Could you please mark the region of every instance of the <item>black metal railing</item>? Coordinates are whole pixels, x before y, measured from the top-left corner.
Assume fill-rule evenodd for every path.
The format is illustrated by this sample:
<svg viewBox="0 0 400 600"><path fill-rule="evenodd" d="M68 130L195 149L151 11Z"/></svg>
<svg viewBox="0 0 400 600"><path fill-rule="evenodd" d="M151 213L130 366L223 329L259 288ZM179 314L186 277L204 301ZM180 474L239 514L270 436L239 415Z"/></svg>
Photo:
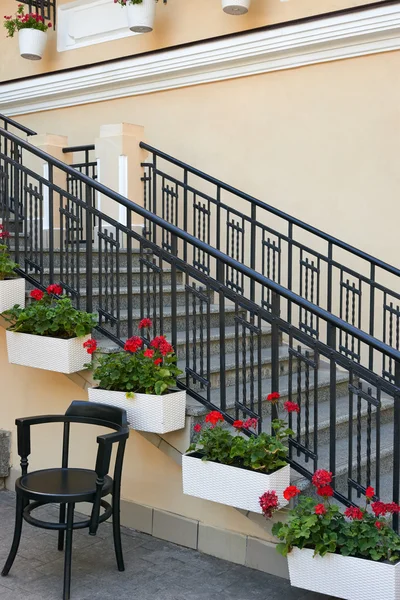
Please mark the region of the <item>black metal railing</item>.
<svg viewBox="0 0 400 600"><path fill-rule="evenodd" d="M251 268L356 327L365 331L399 351L400 341L400 270L332 236L209 175L142 142L141 147L151 155L145 164L144 189L144 204L150 211ZM339 334L339 351L356 362L361 362L361 345L357 339L343 332ZM303 308L299 312L297 325L301 330L318 339L320 335L319 318ZM245 281L239 271L227 269L226 284L233 290L255 300L254 286L245 287ZM385 358L381 366L383 376L394 383L395 378L393 362ZM169 248L168 234L157 239L149 221L146 232L148 238ZM199 252L196 257L199 267L206 273L210 273L207 254ZM271 289L264 288L259 302L267 309L271 307ZM369 349L368 363L370 368L377 367L373 350Z"/></svg>
<svg viewBox="0 0 400 600"><path fill-rule="evenodd" d="M165 218L130 201L91 178L41 151L7 131L0 129L3 150L7 139L9 152L0 151L2 218L12 224L13 214L9 207L11 181L22 180L19 199L26 217L24 231L16 230L10 244L21 267L19 271L31 284L44 287L50 282L60 282L77 305L98 313L97 335L108 337L121 347L126 338L136 333L139 320L147 316L153 320L151 335L167 334L176 348L185 375L178 383L194 399L209 409L219 409L230 424L237 417L250 416L258 419L258 432L270 428L270 406L265 398L270 391L280 391L282 398L299 403L301 413L290 416L290 423L296 434L290 439L290 463L302 477L309 479L316 468L329 468L334 474L335 496L345 504L356 502L368 485L375 485L377 495L399 503L400 450L399 437L400 409L400 352L387 344L248 265L242 255L234 256L209 240L177 226L181 221L165 214ZM122 223L98 210L92 201L95 191L126 209L126 221ZM393 364L393 378L384 377L369 361L371 352ZM92 191L83 199L68 190L66 176L75 177ZM65 232L72 231L78 242L82 210L85 216L86 240L96 237L96 243L72 244ZM342 351L342 340L347 337L355 340L360 353L358 359ZM46 165L46 177L29 168L33 156ZM318 324L318 334L303 326L305 312ZM136 223L146 222L145 236L140 233ZM179 218L180 203L175 203ZM396 515L393 526L399 527Z"/></svg>
<svg viewBox="0 0 400 600"><path fill-rule="evenodd" d="M95 149L95 145L80 145L82 146L67 147L63 149L63 153L73 155L73 161L70 166L94 180L98 179L98 165L93 154ZM78 197L91 205L95 206L95 193L93 189L83 184L81 180L74 175L69 173L67 176L67 190L73 197ZM80 243L86 242L85 215L84 210L80 207L76 207L79 213L79 239ZM71 204L68 209L72 211L74 207ZM88 193L91 198L86 198Z"/></svg>

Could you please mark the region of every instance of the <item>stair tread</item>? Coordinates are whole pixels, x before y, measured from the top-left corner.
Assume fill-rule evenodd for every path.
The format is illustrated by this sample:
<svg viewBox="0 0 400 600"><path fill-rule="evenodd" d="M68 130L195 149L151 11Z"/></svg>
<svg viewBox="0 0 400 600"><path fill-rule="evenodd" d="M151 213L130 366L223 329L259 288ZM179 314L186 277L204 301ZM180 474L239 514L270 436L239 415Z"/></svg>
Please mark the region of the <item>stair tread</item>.
<svg viewBox="0 0 400 600"><path fill-rule="evenodd" d="M186 307L178 305L176 312L177 317L193 314L192 307L189 308L189 312L186 311ZM169 306L163 306L163 316L168 318L171 317L172 308ZM132 314L133 320L139 320L141 317L141 313L140 309L133 309ZM210 313L214 314L218 314L220 311L218 304L210 304ZM121 309L120 314L120 320L122 321L127 320L128 316L128 311L125 309ZM232 306L226 305L224 312L227 313L234 313L236 309L232 304ZM170 333L166 335L170 337ZM244 312L244 308L242 312Z"/></svg>

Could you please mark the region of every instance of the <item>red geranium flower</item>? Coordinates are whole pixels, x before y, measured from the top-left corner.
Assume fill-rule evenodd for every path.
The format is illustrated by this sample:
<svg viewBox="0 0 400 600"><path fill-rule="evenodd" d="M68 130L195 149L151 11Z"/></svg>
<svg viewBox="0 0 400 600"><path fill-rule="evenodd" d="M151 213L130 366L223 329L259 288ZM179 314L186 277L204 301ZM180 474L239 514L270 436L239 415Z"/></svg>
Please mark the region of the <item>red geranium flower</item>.
<svg viewBox="0 0 400 600"><path fill-rule="evenodd" d="M375 526L380 530L384 528L385 524L379 521L376 521Z"/></svg>
<svg viewBox="0 0 400 600"><path fill-rule="evenodd" d="M125 351L128 351L134 353L141 349L143 345L143 342L141 338L137 336L132 337L126 341L124 348Z"/></svg>
<svg viewBox="0 0 400 600"><path fill-rule="evenodd" d="M332 479L332 473L328 471L321 469L320 469L316 471L315 472L312 478L312 484L316 487L320 488L327 485L331 483Z"/></svg>
<svg viewBox="0 0 400 600"><path fill-rule="evenodd" d="M194 428L194 432L199 433L201 431L202 427L200 424L195 424L193 430Z"/></svg>
<svg viewBox="0 0 400 600"><path fill-rule="evenodd" d="M371 504L372 511L373 511L376 517L383 516L387 515L387 508L386 504L381 501L376 501Z"/></svg>
<svg viewBox="0 0 400 600"><path fill-rule="evenodd" d="M92 355L96 350L97 348L97 343L95 339L88 339L83 345L84 348L86 348L88 354Z"/></svg>
<svg viewBox="0 0 400 600"><path fill-rule="evenodd" d="M300 407L297 403L289 401L284 402L284 406L285 410L289 413L294 413L292 412L300 413Z"/></svg>
<svg viewBox="0 0 400 600"><path fill-rule="evenodd" d="M149 358L153 358L154 354L154 350L150 349L146 349L144 352L144 357Z"/></svg>
<svg viewBox="0 0 400 600"><path fill-rule="evenodd" d="M274 511L278 508L279 504L278 497L275 491L267 491L260 497L259 502L263 513L266 518L271 518Z"/></svg>
<svg viewBox="0 0 400 600"><path fill-rule="evenodd" d="M356 507L349 507L344 511L344 515L349 518L355 520L362 520L364 515L360 508Z"/></svg>
<svg viewBox="0 0 400 600"><path fill-rule="evenodd" d="M142 328L148 329L152 326L152 322L151 319L147 318L145 318L141 320L138 326L139 329L144 329Z"/></svg>
<svg viewBox="0 0 400 600"><path fill-rule="evenodd" d="M233 427L240 430L241 429L243 428L244 424L245 423L241 420L235 420L233 424Z"/></svg>
<svg viewBox="0 0 400 600"><path fill-rule="evenodd" d="M162 363L162 359L160 358L158 358L154 360L154 363L156 366Z"/></svg>
<svg viewBox="0 0 400 600"><path fill-rule="evenodd" d="M275 404L279 401L280 397L280 396L279 392L273 392L269 394L268 394L266 399L273 404Z"/></svg>
<svg viewBox="0 0 400 600"><path fill-rule="evenodd" d="M46 290L48 294L61 295L63 291L63 289L60 285L56 284L52 284L48 286Z"/></svg>
<svg viewBox="0 0 400 600"><path fill-rule="evenodd" d="M283 494L284 498L288 501L296 496L302 492L294 485L290 485L284 490Z"/></svg>
<svg viewBox="0 0 400 600"><path fill-rule="evenodd" d="M319 496L327 498L328 497L332 497L334 493L334 492L333 488L329 485L327 485L317 489L317 493Z"/></svg>
<svg viewBox="0 0 400 600"><path fill-rule="evenodd" d="M365 495L367 499L372 499L374 497L375 493L375 491L373 487L370 486L366 488L366 490Z"/></svg>
<svg viewBox="0 0 400 600"><path fill-rule="evenodd" d="M10 238L10 233L8 231L2 230L0 233L0 239L3 239Z"/></svg>
<svg viewBox="0 0 400 600"><path fill-rule="evenodd" d="M150 343L150 345L154 348L158 349L160 345L161 344L166 342L166 340L165 336L156 336Z"/></svg>
<svg viewBox="0 0 400 600"><path fill-rule="evenodd" d="M208 423L211 423L212 427L215 427L219 421L224 421L224 419L222 415L219 411L211 411L210 413L206 415L205 421Z"/></svg>
<svg viewBox="0 0 400 600"><path fill-rule="evenodd" d="M38 289L35 289L30 292L30 297L38 301L42 300L44 296L44 292Z"/></svg>
<svg viewBox="0 0 400 600"><path fill-rule="evenodd" d="M393 514L398 514L400 511L400 506L394 502L392 502L386 504L386 509L388 513Z"/></svg>
<svg viewBox="0 0 400 600"><path fill-rule="evenodd" d="M320 515L325 515L327 511L324 505L324 504L321 503L316 505L314 510L315 514Z"/></svg>
<svg viewBox="0 0 400 600"><path fill-rule="evenodd" d="M258 425L258 419L254 418L248 418L243 424L243 428L248 429L252 429L256 430Z"/></svg>

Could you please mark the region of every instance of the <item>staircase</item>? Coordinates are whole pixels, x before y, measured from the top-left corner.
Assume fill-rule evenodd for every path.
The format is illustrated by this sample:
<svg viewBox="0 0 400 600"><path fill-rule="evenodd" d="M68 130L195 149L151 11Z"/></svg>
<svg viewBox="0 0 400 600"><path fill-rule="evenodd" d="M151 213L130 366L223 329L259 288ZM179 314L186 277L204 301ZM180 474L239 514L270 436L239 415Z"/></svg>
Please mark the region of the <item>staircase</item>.
<svg viewBox="0 0 400 600"><path fill-rule="evenodd" d="M102 352L114 352L134 333L143 316L153 319L152 336L164 333L173 341L183 375L178 385L188 391L186 432L165 438L179 455L185 451L193 424L203 421L208 410L219 409L229 424L236 418L252 416L259 419L259 431L270 431L271 411L265 396L272 391L279 391L283 400L298 401L302 412L290 418L295 434L289 443L293 483L306 490L315 468L327 468L335 473L335 497L343 504L360 502L367 486L372 484L383 499L399 501L400 463L399 435L400 409L399 295L378 278L378 271L398 278L400 271L298 221L146 145L153 159L144 165L144 208L126 199L92 179L36 149L7 130L0 128L0 204L3 222L12 235L10 245L29 288L59 281L78 307L100 314L96 335ZM126 208L126 220L123 224L98 211L93 203L97 191ZM91 193L83 199L52 183L55 170L81 182ZM336 247L368 262L369 276L334 257ZM296 227L322 239L327 245L327 253L309 248L293 234ZM48 163L49 178L30 172L26 165L30 153ZM169 174L160 167L160 159L184 171L182 177ZM272 227L272 215L284 220L289 229L285 234ZM230 204L221 199L224 190L251 206ZM135 216L146 220L142 236L131 227ZM92 243L81 242L83 229L91 237ZM201 181L196 187L188 181L191 174ZM46 231L44 215L54 214Z"/></svg>

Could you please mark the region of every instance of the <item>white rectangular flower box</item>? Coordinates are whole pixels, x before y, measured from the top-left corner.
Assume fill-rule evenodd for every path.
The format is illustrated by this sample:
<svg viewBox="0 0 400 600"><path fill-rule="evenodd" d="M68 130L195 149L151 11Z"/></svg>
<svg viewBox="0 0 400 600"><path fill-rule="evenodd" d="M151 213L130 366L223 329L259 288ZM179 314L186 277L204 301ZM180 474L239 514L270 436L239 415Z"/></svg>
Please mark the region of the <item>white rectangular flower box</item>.
<svg viewBox="0 0 400 600"><path fill-rule="evenodd" d="M132 429L136 430L162 434L185 428L186 400L186 391L181 391L173 392L163 395L158 395L142 394L136 393L133 398L127 398L125 392L103 390L98 388L89 388L88 392L89 396L89 401L116 406L126 410L129 424Z"/></svg>
<svg viewBox="0 0 400 600"><path fill-rule="evenodd" d="M192 454L182 456L183 490L186 494L257 513L262 513L259 501L260 496L265 492L274 490L278 496L280 507L285 507L288 503L283 496L283 492L290 484L290 465L286 466L269 475L245 469L204 460Z"/></svg>
<svg viewBox="0 0 400 600"><path fill-rule="evenodd" d="M16 278L14 279L9 279L0 281L0 313L1 313L12 308L17 304L24 308L25 306L25 278Z"/></svg>
<svg viewBox="0 0 400 600"><path fill-rule="evenodd" d="M353 557L346 557L339 554L329 553L323 557L314 555L314 550L294 548L288 555L288 561L290 580L292 586L340 598L344 600L365 600L369 598L378 600L400 600L400 563L394 565Z"/></svg>
<svg viewBox="0 0 400 600"><path fill-rule="evenodd" d="M67 340L56 338L9 331L6 331L6 337L9 363L15 364L68 374L80 371L84 369L86 364L90 361L90 357L83 345L86 341L90 339L91 335L73 338Z"/></svg>

